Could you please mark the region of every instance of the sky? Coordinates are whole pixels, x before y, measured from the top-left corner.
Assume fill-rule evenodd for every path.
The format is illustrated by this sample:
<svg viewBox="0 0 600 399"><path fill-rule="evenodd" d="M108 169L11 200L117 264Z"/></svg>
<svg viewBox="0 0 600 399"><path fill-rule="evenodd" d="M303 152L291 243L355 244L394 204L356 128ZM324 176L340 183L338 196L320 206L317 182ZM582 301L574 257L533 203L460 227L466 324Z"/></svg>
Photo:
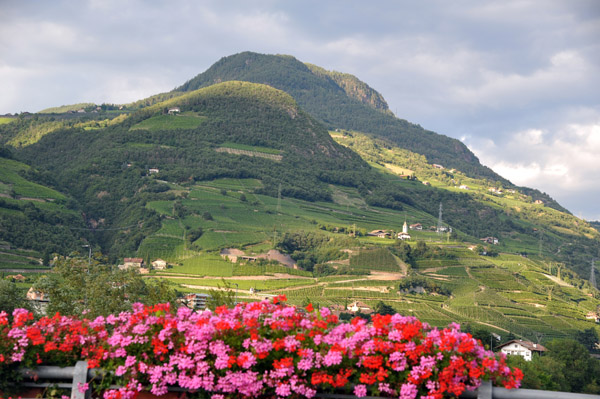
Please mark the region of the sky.
<svg viewBox="0 0 600 399"><path fill-rule="evenodd" d="M0 0L0 113L35 112L50 107L81 102L106 103L126 103L175 88L211 66L222 57L244 51L294 55L298 60L354 75L381 93L397 116L444 135L462 140L478 157L480 161L514 183L545 191L578 217L600 221L600 0L411 1L391 0L368 2L359 0L303 1L284 0L228 1L89 0L51 1Z"/></svg>

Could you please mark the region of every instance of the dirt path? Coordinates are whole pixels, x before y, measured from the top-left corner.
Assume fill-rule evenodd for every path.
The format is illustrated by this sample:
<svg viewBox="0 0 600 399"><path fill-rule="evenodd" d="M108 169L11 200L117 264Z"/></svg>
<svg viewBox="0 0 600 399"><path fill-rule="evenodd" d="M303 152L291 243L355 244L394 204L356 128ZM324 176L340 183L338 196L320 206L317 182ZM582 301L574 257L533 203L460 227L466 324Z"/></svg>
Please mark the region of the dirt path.
<svg viewBox="0 0 600 399"><path fill-rule="evenodd" d="M561 286L570 287L574 287L570 284L566 283L566 282L559 279L555 276L549 275L542 273L543 275L552 281Z"/></svg>
<svg viewBox="0 0 600 399"><path fill-rule="evenodd" d="M312 279L314 278L294 275L283 273L276 273L272 275L243 276L222 277L216 276L200 276L192 274L178 274L176 275L164 274L149 276L145 276L148 277L162 278L179 279L188 279L192 278L200 280L202 279L211 280L220 279L222 278L226 280L251 280L264 281L268 280L289 279Z"/></svg>

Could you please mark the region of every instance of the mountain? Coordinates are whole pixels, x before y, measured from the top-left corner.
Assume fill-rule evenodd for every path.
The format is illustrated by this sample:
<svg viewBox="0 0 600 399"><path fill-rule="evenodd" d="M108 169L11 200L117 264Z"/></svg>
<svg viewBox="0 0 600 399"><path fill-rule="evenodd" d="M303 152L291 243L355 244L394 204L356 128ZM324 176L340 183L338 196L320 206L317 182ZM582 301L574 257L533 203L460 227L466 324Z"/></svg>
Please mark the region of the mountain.
<svg viewBox="0 0 600 399"><path fill-rule="evenodd" d="M332 72L310 64L305 64L290 56L266 55L249 52L244 52L221 59L207 70L175 89L175 92L183 92L229 80L241 80L267 84L284 91L294 97L300 106L328 127L367 132L386 138L403 148L425 155L430 162L444 165L450 168L456 168L475 176L504 181L501 177L489 169L481 165L475 155L460 141L424 129L419 126L397 118L390 112L385 101L381 95L352 75Z"/></svg>
<svg viewBox="0 0 600 399"><path fill-rule="evenodd" d="M20 159L49 172L62 187L84 205L88 225L98 228L97 239L109 253L120 254L136 249L143 238L161 225L155 213L143 206L148 200L169 189L166 183L185 184L221 178L255 178L262 182L256 191L274 196L279 195L312 201L332 199L329 184L353 186L368 190L376 173L356 154L333 141L325 128L299 108L290 95L269 86L245 82L230 81L194 91L132 113L120 122L99 129L65 128L44 136L34 144L22 148L19 152ZM138 223L139 229L116 240L118 229ZM177 115L169 115L169 108L178 108Z"/></svg>
<svg viewBox="0 0 600 399"><path fill-rule="evenodd" d="M180 95L180 93L228 80L240 80L267 84L289 93L297 102L304 109L330 129L338 128L369 133L388 140L395 145L425 156L430 164L440 164L449 169L457 169L470 176L499 182L505 186L515 187L513 184L487 167L480 164L478 158L460 141L425 129L420 126L398 118L390 111L384 98L376 91L353 75L327 70L311 64L303 63L289 55L267 55L250 52L245 52L222 58L208 69L166 95ZM537 190L520 187L522 191L527 191L529 195L544 201L547 205L564 212L569 212L548 195Z"/></svg>

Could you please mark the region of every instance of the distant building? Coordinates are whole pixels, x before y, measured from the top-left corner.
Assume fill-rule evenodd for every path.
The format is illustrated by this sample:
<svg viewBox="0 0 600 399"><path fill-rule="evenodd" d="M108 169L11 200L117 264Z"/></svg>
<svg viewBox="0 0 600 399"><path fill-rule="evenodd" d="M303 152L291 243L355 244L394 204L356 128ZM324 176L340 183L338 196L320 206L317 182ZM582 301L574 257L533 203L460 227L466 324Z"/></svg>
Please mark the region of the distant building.
<svg viewBox="0 0 600 399"><path fill-rule="evenodd" d="M402 232L400 233L398 233L397 238L401 240L410 240L411 238L410 234Z"/></svg>
<svg viewBox="0 0 600 399"><path fill-rule="evenodd" d="M192 309L197 310L205 310L207 307L207 302L211 295L199 293L190 293L184 297L185 302L186 306Z"/></svg>
<svg viewBox="0 0 600 399"><path fill-rule="evenodd" d="M354 313L359 312L363 313L368 314L372 313L374 311L369 306L364 303L359 301L354 301L356 302L353 302L347 306L347 310Z"/></svg>
<svg viewBox="0 0 600 399"><path fill-rule="evenodd" d="M534 203L535 204L539 205L543 205L544 203L544 201L537 199L539 200L535 200Z"/></svg>
<svg viewBox="0 0 600 399"><path fill-rule="evenodd" d="M24 282L28 279L24 276L20 274L16 274L18 275L10 275L6 276L6 279L13 281Z"/></svg>
<svg viewBox="0 0 600 399"><path fill-rule="evenodd" d="M168 114L170 115L174 115L180 113L181 111L179 107L176 107L168 109Z"/></svg>
<svg viewBox="0 0 600 399"><path fill-rule="evenodd" d="M443 169L445 168L441 165L437 164L433 164L432 166L437 169Z"/></svg>
<svg viewBox="0 0 600 399"><path fill-rule="evenodd" d="M149 174L154 174L159 173L159 169L157 168L149 168L148 171Z"/></svg>
<svg viewBox="0 0 600 399"><path fill-rule="evenodd" d="M468 186L463 184L464 185L460 185L459 188L465 190L469 190L469 187Z"/></svg>
<svg viewBox="0 0 600 399"><path fill-rule="evenodd" d="M413 224L409 226L411 230L419 230L419 231L423 229L422 224L418 223L414 224Z"/></svg>
<svg viewBox="0 0 600 399"><path fill-rule="evenodd" d="M402 232L403 233L408 233L408 226L406 220L403 225Z"/></svg>
<svg viewBox="0 0 600 399"><path fill-rule="evenodd" d="M144 266L144 262L143 258L124 258L124 264L117 266L121 270L126 270L131 268L141 270Z"/></svg>
<svg viewBox="0 0 600 399"><path fill-rule="evenodd" d="M32 286L28 291L26 295L26 299L30 301L35 301L46 302L50 301L48 295L42 292L37 290Z"/></svg>
<svg viewBox="0 0 600 399"><path fill-rule="evenodd" d="M482 238L479 240L489 244L496 245L500 242L499 241L498 238L494 237L484 237L486 238Z"/></svg>
<svg viewBox="0 0 600 399"><path fill-rule="evenodd" d="M423 181L422 184L427 186L431 186L430 182L426 181Z"/></svg>
<svg viewBox="0 0 600 399"><path fill-rule="evenodd" d="M28 291L26 295L26 299L31 303L33 309L43 315L46 315L47 308L50 301L50 299L47 294L37 290L32 286Z"/></svg>
<svg viewBox="0 0 600 399"><path fill-rule="evenodd" d="M167 268L167 262L159 258L159 259L154 260L152 263L152 267L157 270L163 270Z"/></svg>
<svg viewBox="0 0 600 399"><path fill-rule="evenodd" d="M591 320L592 320L597 323L600 323L600 314L597 312L591 311L586 314L586 319Z"/></svg>
<svg viewBox="0 0 600 399"><path fill-rule="evenodd" d="M516 340L512 340L496 348L507 355L517 355L523 357L527 361L532 361L532 353L542 353L548 350L545 347L539 344L536 344L530 341Z"/></svg>
<svg viewBox="0 0 600 399"><path fill-rule="evenodd" d="M391 235L389 231L385 230L374 230L368 233L367 232L367 236L375 236L381 238L389 238Z"/></svg>

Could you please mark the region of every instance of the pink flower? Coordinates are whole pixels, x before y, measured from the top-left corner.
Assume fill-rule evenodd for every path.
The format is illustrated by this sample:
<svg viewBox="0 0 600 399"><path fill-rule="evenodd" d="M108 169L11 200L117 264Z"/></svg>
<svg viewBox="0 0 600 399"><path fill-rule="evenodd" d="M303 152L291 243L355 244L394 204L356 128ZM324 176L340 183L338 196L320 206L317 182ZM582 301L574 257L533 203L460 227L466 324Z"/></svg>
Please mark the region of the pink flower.
<svg viewBox="0 0 600 399"><path fill-rule="evenodd" d="M365 397L367 394L367 390L365 385L359 384L354 387L354 395L360 398L361 397Z"/></svg>

